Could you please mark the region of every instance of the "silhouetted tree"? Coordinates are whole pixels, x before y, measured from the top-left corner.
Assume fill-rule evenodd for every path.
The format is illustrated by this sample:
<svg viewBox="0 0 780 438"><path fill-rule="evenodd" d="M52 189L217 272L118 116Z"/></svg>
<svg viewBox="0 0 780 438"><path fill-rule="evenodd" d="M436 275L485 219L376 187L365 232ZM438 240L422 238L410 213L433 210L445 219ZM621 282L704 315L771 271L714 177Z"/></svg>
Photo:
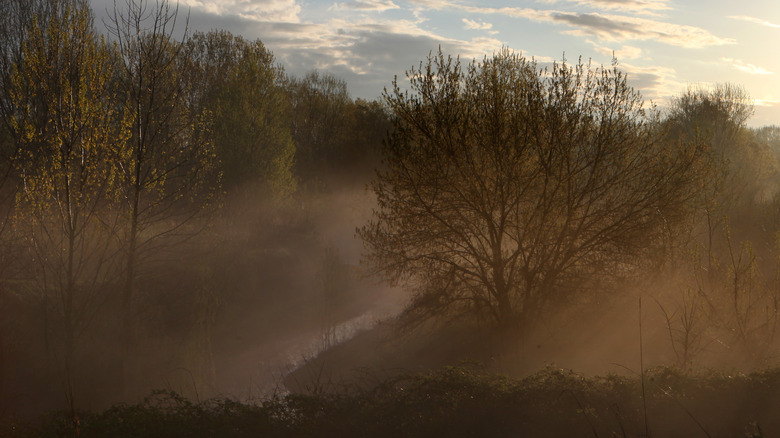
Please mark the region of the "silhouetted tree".
<svg viewBox="0 0 780 438"><path fill-rule="evenodd" d="M347 108L351 102L345 82L330 74L312 71L300 79L291 79L289 86L291 96L293 113L292 122L292 132L298 151L296 166L297 172L305 182L311 181L325 170L332 164L334 154L340 144L350 133L344 129Z"/></svg>
<svg viewBox="0 0 780 438"><path fill-rule="evenodd" d="M747 152L746 123L753 113L753 103L743 88L729 84L721 84L711 88L691 87L673 100L665 123L670 137L685 142L699 142L706 148L708 162L706 171L710 173L708 180L712 197L720 198L717 203L734 203L736 185L731 182L738 174L745 171L745 165L749 162L742 155Z"/></svg>
<svg viewBox="0 0 780 438"><path fill-rule="evenodd" d="M24 258L20 256L21 242L17 233L12 232L11 227L18 185L18 180L14 171L14 163L19 149L20 141L12 125L13 121L18 114L12 96L13 87L12 78L15 68L22 64L24 47L35 22L46 23L57 0L0 0L0 68L0 255L0 309L7 309L10 300L6 299L12 288L10 279L16 276ZM10 344L5 342L6 334L18 321L11 318L4 318L0 325L0 400L8 401L5 396L5 368L6 360L5 347ZM0 401L0 411L6 404Z"/></svg>
<svg viewBox="0 0 780 438"><path fill-rule="evenodd" d="M585 65L556 64L549 70L539 69L535 63L506 50L463 68L460 62L439 54L407 73L409 92L398 80L384 98L393 115L395 129L385 148L385 166L372 186L379 202L372 221L357 231L367 245L367 263L394 283L402 283L416 290L408 314L422 318L455 310L488 317L506 329L531 324L554 304L569 301L598 281L627 275L667 226L673 226L688 213L688 204L696 195L698 149L665 144L657 135L656 118L644 110L641 95L627 85L625 75L615 67L594 69Z"/></svg>

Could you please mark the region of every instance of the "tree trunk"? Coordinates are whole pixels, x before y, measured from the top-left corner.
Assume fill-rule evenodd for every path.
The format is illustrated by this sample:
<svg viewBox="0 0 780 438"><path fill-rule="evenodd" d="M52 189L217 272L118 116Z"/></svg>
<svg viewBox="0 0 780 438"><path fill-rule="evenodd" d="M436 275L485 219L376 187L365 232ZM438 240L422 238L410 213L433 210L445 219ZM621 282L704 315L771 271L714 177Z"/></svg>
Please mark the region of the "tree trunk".
<svg viewBox="0 0 780 438"><path fill-rule="evenodd" d="M126 400L130 395L130 390L133 379L131 368L132 345L134 341L134 330L132 306L133 302L137 244L137 227L138 219L135 213L132 218L127 253L127 258L125 278L122 294L122 315L121 338L122 342L121 349L121 386Z"/></svg>
<svg viewBox="0 0 780 438"><path fill-rule="evenodd" d="M133 179L130 188L131 203L130 208L130 227L125 244L127 245L127 257L125 282L122 295L122 310L123 314L122 323L121 369L122 367L121 384L125 399L129 399L132 379L130 365L132 350L132 345L134 341L134 326L132 316L132 300L134 293L137 259L137 253L142 185L142 170L145 160L144 147L147 130L140 119L137 128L138 137L134 146ZM143 113L140 96L136 103L136 116L140 118ZM143 77L139 76L138 90L143 88Z"/></svg>
<svg viewBox="0 0 780 438"><path fill-rule="evenodd" d="M7 399L5 392L5 345L4 341L5 319L5 315L0 314L0 415L2 415L7 407L3 401ZM0 313L5 307L5 301L4 290L0 288Z"/></svg>
<svg viewBox="0 0 780 438"><path fill-rule="evenodd" d="M502 331L511 331L517 324L516 316L513 310L507 288L504 288L498 292L497 297L498 307L497 312L499 325Z"/></svg>

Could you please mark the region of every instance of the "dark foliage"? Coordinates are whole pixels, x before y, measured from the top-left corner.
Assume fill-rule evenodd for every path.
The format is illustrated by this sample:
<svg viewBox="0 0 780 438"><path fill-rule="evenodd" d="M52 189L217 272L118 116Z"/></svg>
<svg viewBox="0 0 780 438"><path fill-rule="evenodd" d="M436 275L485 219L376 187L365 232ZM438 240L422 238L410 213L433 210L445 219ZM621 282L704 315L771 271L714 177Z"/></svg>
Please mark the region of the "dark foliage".
<svg viewBox="0 0 780 438"><path fill-rule="evenodd" d="M463 367L448 367L433 373L389 380L369 390L329 395L288 395L253 404L224 399L193 403L172 392L155 392L138 405L118 405L101 413L80 412L76 421L68 414L50 414L33 425L3 424L0 434L11 437L53 436L110 437L249 437L350 437L354 436L389 437L466 437L470 436L491 437L527 436L540 437L643 437L646 427L653 436L674 437L707 436L773 436L780 431L780 422L773 413L775 404L780 401L780 368L743 376L715 373L686 374L674 368L659 368L646 373L646 390L643 395L639 378L615 376L589 378L572 371L549 367L521 380L513 380ZM647 403L647 417L643 412L643 396Z"/></svg>

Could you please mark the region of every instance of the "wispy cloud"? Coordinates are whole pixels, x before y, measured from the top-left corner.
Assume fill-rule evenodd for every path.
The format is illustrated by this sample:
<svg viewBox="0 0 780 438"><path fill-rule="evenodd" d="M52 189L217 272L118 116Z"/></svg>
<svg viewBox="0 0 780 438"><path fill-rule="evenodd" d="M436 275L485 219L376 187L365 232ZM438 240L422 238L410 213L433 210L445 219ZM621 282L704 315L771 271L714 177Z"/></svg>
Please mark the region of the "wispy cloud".
<svg viewBox="0 0 780 438"><path fill-rule="evenodd" d="M450 0L409 0L409 3L428 9L438 10L454 8L458 8L463 7L458 2Z"/></svg>
<svg viewBox="0 0 780 438"><path fill-rule="evenodd" d="M390 0L356 0L351 2L339 3L335 3L332 7L332 9L352 9L366 11L373 11L380 12L392 9L397 9L400 7Z"/></svg>
<svg viewBox="0 0 780 438"><path fill-rule="evenodd" d="M301 6L297 4L297 0L180 0L180 4L207 13L221 16L226 15L233 15L247 20L263 22L299 22L299 14L301 11Z"/></svg>
<svg viewBox="0 0 780 438"><path fill-rule="evenodd" d="M613 56L619 60L636 59L642 57L643 53L642 49L638 47L627 45L621 45L620 47L612 46L603 46L591 40L586 41L591 44L598 53L607 56Z"/></svg>
<svg viewBox="0 0 780 438"><path fill-rule="evenodd" d="M700 27L671 23L659 20L626 15L618 15L592 12L586 13L557 10L514 7L489 7L473 6L453 0L409 0L414 4L425 8L438 10L445 9L461 10L471 14L500 15L526 19L539 22L550 22L567 25L573 29L564 33L580 36L591 36L603 41L619 42L633 40L637 41L654 40L671 45L688 48L701 48L711 46L734 44L736 40L729 38L721 38ZM546 0L546 4L565 2L611 10L636 12L659 11L670 9L669 0Z"/></svg>
<svg viewBox="0 0 780 438"><path fill-rule="evenodd" d="M738 59L722 57L721 60L732 65L735 68L746 73L757 75L770 75L774 73L766 69L743 61Z"/></svg>
<svg viewBox="0 0 780 438"><path fill-rule="evenodd" d="M546 3L552 3L552 4L565 2L594 9L607 10L641 14L657 15L659 11L663 11L672 9L669 4L669 0L547 0Z"/></svg>
<svg viewBox="0 0 780 438"><path fill-rule="evenodd" d="M681 82L677 79L677 73L673 68L661 66L639 66L621 62L618 67L621 70L627 73L629 83L636 89L641 90L643 96L660 104L664 104L669 98L677 93L685 87L685 83Z"/></svg>
<svg viewBox="0 0 780 438"><path fill-rule="evenodd" d="M695 26L681 25L642 18L590 13L578 13L560 12L551 14L552 21L565 23L576 28L568 33L575 35L588 36L593 36L605 41L646 40L654 40L671 45L688 48L699 48L737 43L732 39L718 37L706 30Z"/></svg>
<svg viewBox="0 0 780 438"><path fill-rule="evenodd" d="M750 16L739 15L735 16L729 16L728 18L745 21L769 27L776 28L780 28L780 24L773 23L760 18L752 17Z"/></svg>
<svg viewBox="0 0 780 438"><path fill-rule="evenodd" d="M462 21L464 24L466 29L473 30L488 30L492 28L492 24L479 20L474 20L463 18Z"/></svg>
<svg viewBox="0 0 780 438"><path fill-rule="evenodd" d="M420 60L439 47L446 53L460 55L461 59L479 58L500 49L506 43L491 37L480 37L467 40L447 37L426 29L422 23L412 20L392 20L366 15L359 17L335 18L316 24L266 23L259 29L267 46L272 48L290 73L301 74L314 68L329 71L345 79L353 91L363 95L374 95L390 84L390 80L397 74L402 79L404 71L418 64Z"/></svg>
<svg viewBox="0 0 780 438"><path fill-rule="evenodd" d="M248 37L258 37L273 51L288 73L298 75L315 68L332 72L350 84L350 90L360 96L377 96L396 74L402 78L404 72L440 46L447 54L460 55L462 59L481 58L508 45L495 36L501 29L501 35L511 35L502 26L509 18L520 24L525 20L545 25L546 38L554 39L562 35L577 35L594 47L595 52L608 56L614 52L620 63L619 68L629 73L629 82L651 100L660 101L684 88L685 84L678 81L676 71L668 67L646 66L648 49L640 42L651 41L679 47L696 48L734 44L734 40L716 35L704 28L670 23L660 15L671 8L672 0L536 0L536 6L543 2L560 7L485 7L476 0L334 0L331 7L324 6L302 11L302 0L179 0L184 7L190 6L199 29L212 28L219 23ZM755 74L769 74L768 70L737 60L729 60L734 67ZM450 17L449 26L438 23L434 28L430 23L433 18ZM770 23L742 16L732 18L770 25ZM535 56L541 67L552 59ZM471 36L475 33L463 30L478 31L479 38L465 38L463 34ZM109 3L113 0L90 0ZM640 65L625 64L634 60ZM460 21L450 22L453 15ZM444 16L435 11L447 11ZM378 13L392 10L392 14Z"/></svg>
<svg viewBox="0 0 780 438"><path fill-rule="evenodd" d="M734 44L734 39L717 37L705 29L693 26L676 24L643 18L609 14L568 12L552 10L540 10L528 8L492 8L464 6L460 9L473 13L490 14L497 14L528 19L534 21L564 24L574 28L566 33L579 36L591 36L603 41L619 42L633 40L655 40L666 44L688 48L700 48L719 45Z"/></svg>
<svg viewBox="0 0 780 438"><path fill-rule="evenodd" d="M754 99L753 102L755 106L766 107L771 107L780 106L780 99L772 98L765 98L763 99Z"/></svg>

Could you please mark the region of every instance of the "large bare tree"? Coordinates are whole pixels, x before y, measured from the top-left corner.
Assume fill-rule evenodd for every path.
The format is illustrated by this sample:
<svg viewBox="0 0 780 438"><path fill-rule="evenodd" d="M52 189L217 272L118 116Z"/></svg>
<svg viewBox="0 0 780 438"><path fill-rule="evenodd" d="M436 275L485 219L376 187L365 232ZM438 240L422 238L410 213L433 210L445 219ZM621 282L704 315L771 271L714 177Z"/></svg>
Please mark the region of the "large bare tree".
<svg viewBox="0 0 780 438"><path fill-rule="evenodd" d="M384 99L394 115L394 132L385 144L385 166L372 186L379 202L372 221L357 231L367 245L367 263L395 283L411 287L415 292L409 314L424 317L454 311L486 316L503 328L525 327L556 303L566 300L609 277L628 275L641 262L644 251L660 240L660 235L687 214L697 186L698 148L659 140L656 113L644 109L641 95L626 84L626 76L616 68L592 68L588 65L559 63L547 69L506 50L464 67L457 61L440 53L407 73L408 85L396 82Z"/></svg>

